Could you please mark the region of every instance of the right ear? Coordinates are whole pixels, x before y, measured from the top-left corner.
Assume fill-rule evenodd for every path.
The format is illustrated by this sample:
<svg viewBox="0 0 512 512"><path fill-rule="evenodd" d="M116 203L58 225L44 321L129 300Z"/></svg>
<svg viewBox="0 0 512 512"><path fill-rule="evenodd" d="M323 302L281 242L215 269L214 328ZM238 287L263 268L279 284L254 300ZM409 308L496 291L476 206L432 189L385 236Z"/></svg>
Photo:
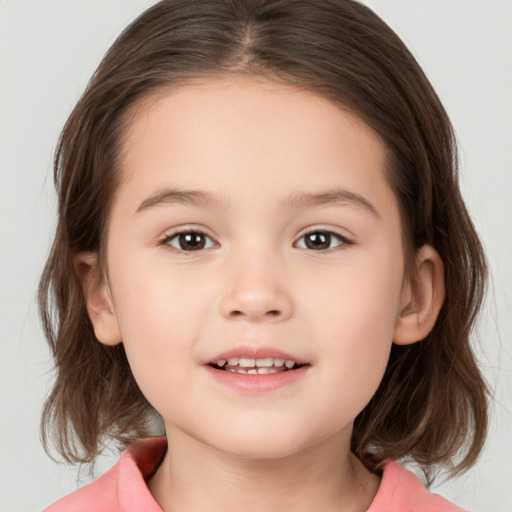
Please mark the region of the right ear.
<svg viewBox="0 0 512 512"><path fill-rule="evenodd" d="M83 252L76 255L73 260L74 271L81 284L89 317L93 326L95 335L98 340L105 345L114 346L120 343L122 340L121 332L108 285L106 279L100 275L98 263L98 258L97 253Z"/></svg>

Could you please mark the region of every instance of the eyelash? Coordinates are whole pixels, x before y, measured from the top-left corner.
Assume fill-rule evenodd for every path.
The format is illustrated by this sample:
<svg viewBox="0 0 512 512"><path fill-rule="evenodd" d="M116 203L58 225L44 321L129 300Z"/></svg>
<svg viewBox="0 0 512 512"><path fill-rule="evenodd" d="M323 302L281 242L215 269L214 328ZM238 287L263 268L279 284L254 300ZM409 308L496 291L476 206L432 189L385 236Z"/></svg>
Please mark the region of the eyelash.
<svg viewBox="0 0 512 512"><path fill-rule="evenodd" d="M193 229L177 231L171 234L165 236L160 243L160 245L168 246L170 248L177 251L184 252L194 252L200 249L192 250L188 251L180 248L174 247L170 245L170 241L182 235L189 235L193 234L197 235L201 235L210 239L216 245L217 245L207 234L202 231ZM203 248L199 250L203 250Z"/></svg>
<svg viewBox="0 0 512 512"><path fill-rule="evenodd" d="M299 247L301 248L308 249L312 250L316 252L324 252L336 250L341 250L353 244L353 241L349 239L345 236L335 231L330 230L326 229L316 229L303 234L299 239L299 241L309 236L314 235L327 235L330 243L332 238L336 238L341 242L334 246L326 249L319 249L315 250L308 247Z"/></svg>
<svg viewBox="0 0 512 512"><path fill-rule="evenodd" d="M160 243L160 245L166 246L176 251L183 252L193 252L211 248L218 245L207 234L200 230L189 229L174 232L164 237ZM325 249L312 249L309 247L300 247L298 248L308 249L313 251L322 253L335 250L341 250L347 246L353 245L353 241L333 230L321 229L316 229L303 234L299 239L299 241L310 235L319 234L330 236L329 243L333 238L337 238L340 242L336 246ZM209 247L202 247L199 249L194 249L188 250L172 246L170 242L181 235L198 235L206 237L212 241L212 245Z"/></svg>

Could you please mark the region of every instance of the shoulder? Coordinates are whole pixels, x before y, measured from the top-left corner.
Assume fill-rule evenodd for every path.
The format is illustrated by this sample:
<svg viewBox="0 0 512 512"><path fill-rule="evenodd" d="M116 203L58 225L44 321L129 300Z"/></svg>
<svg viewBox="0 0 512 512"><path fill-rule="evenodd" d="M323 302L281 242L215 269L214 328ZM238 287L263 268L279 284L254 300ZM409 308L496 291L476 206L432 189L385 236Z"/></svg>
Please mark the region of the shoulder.
<svg viewBox="0 0 512 512"><path fill-rule="evenodd" d="M385 465L380 488L368 512L464 512L464 510L451 503L447 500L436 494L431 493L426 489L418 478L410 471L403 468L397 463L389 460Z"/></svg>
<svg viewBox="0 0 512 512"><path fill-rule="evenodd" d="M145 480L154 471L161 460L166 448L166 441L164 437L156 437L138 441L130 445L122 452L118 462L108 471L95 481L62 498L47 508L42 512L130 512L134 510L143 510L147 512L163 512L150 493Z"/></svg>

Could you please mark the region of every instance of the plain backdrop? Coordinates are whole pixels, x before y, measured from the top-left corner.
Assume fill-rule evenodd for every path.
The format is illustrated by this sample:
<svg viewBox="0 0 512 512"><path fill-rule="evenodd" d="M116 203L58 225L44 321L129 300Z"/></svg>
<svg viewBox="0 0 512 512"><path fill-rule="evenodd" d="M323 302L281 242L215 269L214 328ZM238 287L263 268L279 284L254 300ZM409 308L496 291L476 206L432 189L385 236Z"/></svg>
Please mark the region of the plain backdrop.
<svg viewBox="0 0 512 512"><path fill-rule="evenodd" d="M51 240L56 211L51 172L52 153L62 126L106 49L129 21L154 2L147 0L0 0L0 453L0 512L37 511L77 487L77 474L66 466L56 464L43 452L38 431L42 403L52 381L52 364L38 318L35 298L37 283ZM479 331L478 351L495 395L490 436L479 463L465 475L433 488L466 509L484 512L512 512L512 492L510 464L512 457L512 95L512 1L501 0L367 0L368 4L398 32L423 66L452 118L461 146L461 182L464 195L488 253L493 281ZM95 477L110 466L116 457L105 458L98 464ZM83 475L80 484L91 479Z"/></svg>

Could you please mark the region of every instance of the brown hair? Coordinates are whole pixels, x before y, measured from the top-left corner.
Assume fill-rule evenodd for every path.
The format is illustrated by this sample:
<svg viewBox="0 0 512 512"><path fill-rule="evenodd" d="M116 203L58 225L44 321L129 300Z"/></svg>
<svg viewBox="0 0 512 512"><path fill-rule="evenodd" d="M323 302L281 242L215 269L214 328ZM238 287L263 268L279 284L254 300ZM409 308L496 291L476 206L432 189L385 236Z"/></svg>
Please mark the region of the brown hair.
<svg viewBox="0 0 512 512"><path fill-rule="evenodd" d="M137 101L162 88L186 84L188 80L241 73L286 83L312 91L355 113L379 135L388 150L387 178L399 201L407 255L427 242L436 247L445 265L446 298L434 329L426 339L409 346L393 346L385 376L375 396L355 420L351 449L371 469L376 470L385 459L413 459L426 470L437 464L448 466L454 473L472 466L481 450L486 436L488 390L472 354L469 338L485 293L486 264L482 248L459 192L455 138L447 114L420 67L395 33L371 10L353 0L165 0L148 9L123 32L105 56L64 127L55 156L55 180L59 197L59 219L55 239L40 283L39 298L44 328L56 363L57 379L46 403L42 420L43 443L48 451L50 436L67 462L92 462L106 439L114 439L123 444L150 434L153 411L133 379L122 344L111 348L96 341L79 282L74 273L72 259L77 252L90 251L102 254L110 206L119 178L117 158L130 111Z"/></svg>

